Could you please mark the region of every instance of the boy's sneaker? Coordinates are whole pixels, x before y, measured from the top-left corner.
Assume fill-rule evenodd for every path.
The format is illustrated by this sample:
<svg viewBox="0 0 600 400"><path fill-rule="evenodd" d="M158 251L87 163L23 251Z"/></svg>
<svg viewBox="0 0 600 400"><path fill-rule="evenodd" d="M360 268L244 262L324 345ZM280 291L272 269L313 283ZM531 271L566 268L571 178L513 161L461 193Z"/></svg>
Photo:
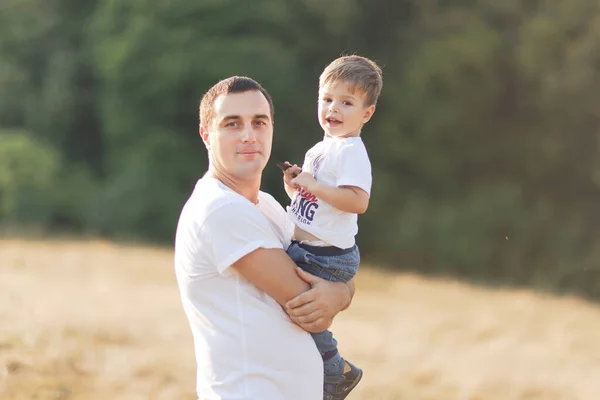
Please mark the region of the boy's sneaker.
<svg viewBox="0 0 600 400"><path fill-rule="evenodd" d="M343 400L360 381L363 375L363 371L349 362L345 361L350 366L351 370L345 373L346 374L331 376L325 375L324 380L325 380L324 387L324 400Z"/></svg>

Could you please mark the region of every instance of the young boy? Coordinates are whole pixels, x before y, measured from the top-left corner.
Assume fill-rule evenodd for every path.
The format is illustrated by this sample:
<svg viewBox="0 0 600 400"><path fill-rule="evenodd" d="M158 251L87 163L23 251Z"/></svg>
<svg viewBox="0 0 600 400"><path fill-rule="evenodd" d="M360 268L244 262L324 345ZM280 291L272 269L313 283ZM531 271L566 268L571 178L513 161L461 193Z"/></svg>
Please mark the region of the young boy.
<svg viewBox="0 0 600 400"><path fill-rule="evenodd" d="M318 120L324 131L324 138L306 153L302 169L286 161L284 169L284 182L285 188L292 201L287 213L295 225L294 237L287 253L304 270L328 280L348 282L356 275L360 260L359 250L355 243L355 236L358 232L357 215L365 212L368 206L372 182L371 166L367 151L360 137L362 127L373 115L383 85L381 69L377 64L366 58L354 55L337 58L325 68L319 79ZM329 330L312 335L324 361L325 383L324 400L344 399L362 378L362 370L343 359L337 349L337 343Z"/></svg>

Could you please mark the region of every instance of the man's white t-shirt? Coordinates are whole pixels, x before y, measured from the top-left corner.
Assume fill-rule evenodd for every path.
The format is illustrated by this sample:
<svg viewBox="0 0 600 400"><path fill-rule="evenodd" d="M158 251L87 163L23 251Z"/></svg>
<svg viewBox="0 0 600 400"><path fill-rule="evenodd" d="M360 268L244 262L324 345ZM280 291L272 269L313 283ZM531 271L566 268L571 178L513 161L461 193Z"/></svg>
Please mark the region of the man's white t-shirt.
<svg viewBox="0 0 600 400"><path fill-rule="evenodd" d="M323 140L307 151L302 169L312 174L318 182L331 186L353 186L358 187L370 194L372 182L371 162L361 137L335 138L325 136ZM358 215L342 211L323 201L310 193L303 190L297 190L288 209L288 215L293 222L305 231L310 233L325 242L340 248L351 248L355 243L355 236L358 231Z"/></svg>
<svg viewBox="0 0 600 400"><path fill-rule="evenodd" d="M311 336L293 323L275 300L243 278L231 265L245 255L260 247L285 249L289 245L293 228L280 204L271 196L263 192L259 192L259 204L255 205L214 178L202 178L197 183L193 193L184 206L178 224L175 245L175 268L183 306L192 330L197 364L197 392L199 400L321 400L323 395L323 371L322 360Z"/></svg>

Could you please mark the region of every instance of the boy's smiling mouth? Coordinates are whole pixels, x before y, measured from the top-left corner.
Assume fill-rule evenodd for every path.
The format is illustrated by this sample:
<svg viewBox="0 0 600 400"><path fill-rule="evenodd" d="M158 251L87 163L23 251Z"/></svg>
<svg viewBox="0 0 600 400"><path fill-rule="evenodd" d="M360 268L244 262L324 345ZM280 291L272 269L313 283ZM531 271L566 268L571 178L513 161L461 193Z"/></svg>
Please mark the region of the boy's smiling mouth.
<svg viewBox="0 0 600 400"><path fill-rule="evenodd" d="M333 126L331 127L337 126L341 124L341 121L333 117L330 117L330 116L325 119L329 126Z"/></svg>

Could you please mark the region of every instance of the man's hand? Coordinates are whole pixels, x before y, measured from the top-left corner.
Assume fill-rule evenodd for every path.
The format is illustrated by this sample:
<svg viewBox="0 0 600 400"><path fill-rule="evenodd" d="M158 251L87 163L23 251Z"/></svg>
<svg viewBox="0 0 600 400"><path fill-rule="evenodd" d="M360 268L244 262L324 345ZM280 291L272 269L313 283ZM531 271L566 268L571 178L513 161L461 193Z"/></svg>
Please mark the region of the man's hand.
<svg viewBox="0 0 600 400"><path fill-rule="evenodd" d="M347 284L340 282L331 282L315 276L308 273L297 267L296 271L303 280L311 285L311 289L297 296L286 303L285 309L292 320L306 331L316 333L321 332L327 329L331 326L334 317L342 310L347 308L351 301L352 295L351 290Z"/></svg>
<svg viewBox="0 0 600 400"><path fill-rule="evenodd" d="M313 175L307 172L301 172L298 176L291 180L291 184L301 187L311 194L318 184L316 180Z"/></svg>

